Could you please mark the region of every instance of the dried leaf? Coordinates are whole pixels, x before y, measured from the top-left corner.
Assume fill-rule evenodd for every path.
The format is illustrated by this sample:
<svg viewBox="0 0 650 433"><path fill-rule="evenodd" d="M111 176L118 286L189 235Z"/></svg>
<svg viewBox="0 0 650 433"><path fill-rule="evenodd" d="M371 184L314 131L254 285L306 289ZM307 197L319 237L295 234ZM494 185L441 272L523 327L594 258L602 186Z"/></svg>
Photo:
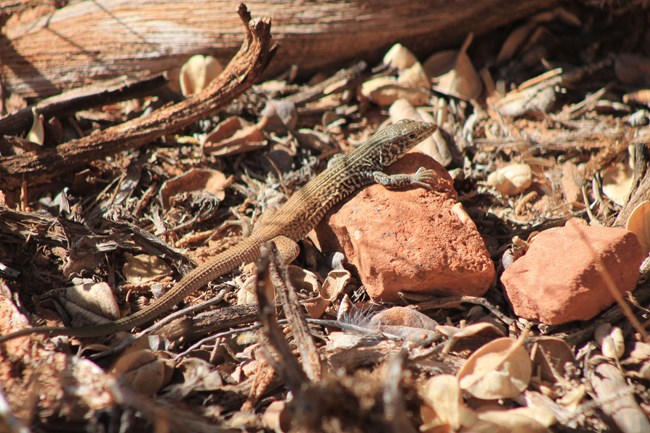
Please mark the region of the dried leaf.
<svg viewBox="0 0 650 433"><path fill-rule="evenodd" d="M165 362L159 359L152 351L144 349L126 353L119 358L111 370L113 374L120 376L129 383L132 388L146 395L152 395L158 392L171 378L171 374Z"/></svg>
<svg viewBox="0 0 650 433"><path fill-rule="evenodd" d="M389 66L393 67L400 71L404 70L410 67L418 61L414 54L408 49L402 45L398 43L396 43L387 51L383 59L383 64Z"/></svg>
<svg viewBox="0 0 650 433"><path fill-rule="evenodd" d="M447 326L438 326L436 330L449 338L443 349L443 354L450 353L451 349L459 340L473 338L480 336L486 338L503 337L504 333L494 324L486 322L479 323L468 325L462 328L459 328Z"/></svg>
<svg viewBox="0 0 650 433"><path fill-rule="evenodd" d="M575 412L581 405L583 400L587 393L585 386L581 384L573 388L569 389L567 393L561 398L557 400L557 403L565 407L572 412Z"/></svg>
<svg viewBox="0 0 650 433"><path fill-rule="evenodd" d="M430 77L436 77L444 74L453 68L455 62L457 57L457 50L446 50L435 53L428 58L423 65L426 74Z"/></svg>
<svg viewBox="0 0 650 433"><path fill-rule="evenodd" d="M531 378L532 368L528 353L522 346L520 341L509 338L500 338L485 345L472 354L457 374L461 388L474 396L478 398L489 400L515 397L526 389Z"/></svg>
<svg viewBox="0 0 650 433"><path fill-rule="evenodd" d="M635 208L631 213L626 223L626 229L635 233L643 249L644 256L647 256L650 251L650 201L644 201L635 207Z"/></svg>
<svg viewBox="0 0 650 433"><path fill-rule="evenodd" d="M233 180L232 176L227 177L220 171L208 169L192 169L181 175L164 182L159 193L162 204L167 207L171 206L171 201L172 197L180 194L196 192L209 193L221 201L225 198L225 190L231 185Z"/></svg>
<svg viewBox="0 0 650 433"><path fill-rule="evenodd" d="M345 290L351 278L351 274L346 270L335 270L329 272L325 280L322 285L316 280L313 288L317 289L319 296L305 301L303 303L310 317L315 318L321 317L326 310Z"/></svg>
<svg viewBox="0 0 650 433"><path fill-rule="evenodd" d="M432 433L442 431L457 431L461 426L461 409L463 405L462 393L459 386L457 377L450 375L444 374L430 378L425 384L421 392L421 396L425 404L420 407L423 424L420 430L425 433Z"/></svg>
<svg viewBox="0 0 650 433"><path fill-rule="evenodd" d="M33 143L36 143L43 146L44 140L44 133L45 135L44 126L44 117L42 114L38 113L35 107L32 107L33 122L31 127L26 137L27 140Z"/></svg>
<svg viewBox="0 0 650 433"><path fill-rule="evenodd" d="M550 430L544 425L535 419L514 410L492 410L488 411L481 411L477 412L479 419L495 424L502 427L511 433L550 433Z"/></svg>
<svg viewBox="0 0 650 433"><path fill-rule="evenodd" d="M541 337L536 340L531 352L535 367L535 371L538 371L542 379L554 383L564 381L565 364L576 362L571 348L563 339L552 337Z"/></svg>
<svg viewBox="0 0 650 433"><path fill-rule="evenodd" d="M290 427L291 417L290 419L291 414L285 410L286 402L282 401L273 401L264 412L262 419L262 423L265 428L273 431L276 433L284 433L289 431Z"/></svg>
<svg viewBox="0 0 650 433"><path fill-rule="evenodd" d="M481 79L474 67L466 51L474 37L470 34L466 39L463 45L456 55L452 68L441 75L439 75L433 80L437 83L432 87L436 90L444 94L454 96L466 100L476 99L481 93L483 89L483 84Z"/></svg>
<svg viewBox="0 0 650 433"><path fill-rule="evenodd" d="M67 300L73 303L78 307L89 311L103 317L115 320L120 317L120 310L114 294L110 286L105 282L100 282L96 283L89 283L79 284L66 288L64 294Z"/></svg>
<svg viewBox="0 0 650 433"><path fill-rule="evenodd" d="M159 257L146 254L133 255L129 253L125 253L126 260L123 267L123 272L126 279L129 283L136 284L140 284L159 279L164 276L171 275L172 269L161 259Z"/></svg>
<svg viewBox="0 0 650 433"><path fill-rule="evenodd" d="M265 130L279 133L284 133L288 130L293 130L297 127L298 115L295 104L293 102L284 100L269 100L261 113L266 120L264 127Z"/></svg>
<svg viewBox="0 0 650 433"><path fill-rule="evenodd" d="M252 124L237 116L233 116L225 120L217 125L214 130L207 134L202 143L204 153L208 153L220 156L228 156L258 150L265 147L266 141L262 133L262 124Z"/></svg>
<svg viewBox="0 0 650 433"><path fill-rule="evenodd" d="M500 64L509 60L510 60L523 45L537 27L539 24L532 22L528 22L514 29L508 36L502 45L496 60L496 64Z"/></svg>
<svg viewBox="0 0 650 433"><path fill-rule="evenodd" d="M611 359L620 359L625 350L625 344L623 332L620 327L613 327L608 323L603 323L596 328L595 333L595 340L601 347L603 355Z"/></svg>
<svg viewBox="0 0 650 433"><path fill-rule="evenodd" d="M408 68L400 72L397 80L399 84L409 87L414 88L429 88L430 84L430 80L424 70L422 66L418 61Z"/></svg>
<svg viewBox="0 0 650 433"><path fill-rule="evenodd" d="M602 189L603 193L615 203L622 206L626 202L632 186L633 178L633 171L628 162L617 162L603 169L601 172L603 183Z"/></svg>
<svg viewBox="0 0 650 433"><path fill-rule="evenodd" d="M407 100L413 105L418 106L425 105L428 101L429 97L428 90L417 89L402 85L393 77L379 77L367 81L363 83L361 90L362 95L366 97L378 105L383 106L388 106L398 99L402 98Z"/></svg>
<svg viewBox="0 0 650 433"><path fill-rule="evenodd" d="M349 271L343 269L339 270L336 269L329 272L321 288L320 293L323 298L331 302L335 301L344 291L351 279L351 275Z"/></svg>
<svg viewBox="0 0 650 433"><path fill-rule="evenodd" d="M512 196L521 193L532 184L532 169L528 164L520 163L505 166L488 175L487 184L496 188L499 193L505 196Z"/></svg>
<svg viewBox="0 0 650 433"><path fill-rule="evenodd" d="M222 72L223 66L219 63L217 59L212 56L194 55L183 64L180 71L179 81L182 94L186 97L201 91L215 78Z"/></svg>

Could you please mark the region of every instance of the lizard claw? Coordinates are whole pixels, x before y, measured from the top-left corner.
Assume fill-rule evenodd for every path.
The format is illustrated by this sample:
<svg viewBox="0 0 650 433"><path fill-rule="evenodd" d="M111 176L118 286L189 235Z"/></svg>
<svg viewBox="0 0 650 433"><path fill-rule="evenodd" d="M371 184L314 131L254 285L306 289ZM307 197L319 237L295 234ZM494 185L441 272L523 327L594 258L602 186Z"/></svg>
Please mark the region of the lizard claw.
<svg viewBox="0 0 650 433"><path fill-rule="evenodd" d="M425 169L424 167L420 167L411 177L411 183L427 189L431 189L433 184L438 177L434 169Z"/></svg>

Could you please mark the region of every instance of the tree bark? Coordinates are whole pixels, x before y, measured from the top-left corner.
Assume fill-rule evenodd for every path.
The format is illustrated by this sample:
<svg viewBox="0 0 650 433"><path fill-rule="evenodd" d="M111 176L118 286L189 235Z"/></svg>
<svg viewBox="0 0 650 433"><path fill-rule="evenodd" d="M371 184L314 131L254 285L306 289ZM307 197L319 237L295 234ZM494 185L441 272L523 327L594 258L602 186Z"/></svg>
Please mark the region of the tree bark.
<svg viewBox="0 0 650 433"><path fill-rule="evenodd" d="M224 63L234 54L242 40L241 33L233 2L229 0L90 0L72 4L41 18L24 23L9 21L0 36L0 72L8 89L25 97L48 96L67 88L86 84L91 79L112 78L119 74L156 73L178 67L194 53L212 54ZM338 67L360 59L374 61L392 44L399 41L422 56L438 48L449 47L462 41L468 33L480 34L538 11L559 4L560 0L533 0L523 1L501 0L424 0L415 2L398 2L391 0L295 0L291 1L247 1L250 8L257 16L270 16L273 21L275 40L281 43L281 50L269 70L269 74L277 74L293 64L300 65L302 73L311 73L327 67Z"/></svg>

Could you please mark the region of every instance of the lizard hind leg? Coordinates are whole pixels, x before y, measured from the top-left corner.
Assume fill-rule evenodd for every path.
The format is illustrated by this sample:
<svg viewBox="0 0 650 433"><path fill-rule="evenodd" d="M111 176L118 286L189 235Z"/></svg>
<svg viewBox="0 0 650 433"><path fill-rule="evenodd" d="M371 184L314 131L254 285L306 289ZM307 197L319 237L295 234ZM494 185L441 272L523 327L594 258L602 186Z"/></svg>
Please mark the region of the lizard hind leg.
<svg viewBox="0 0 650 433"><path fill-rule="evenodd" d="M282 263L289 264L295 260L298 256L300 252L300 249L297 243L291 239L285 236L280 235L272 239L272 242L275 243L276 247L278 250Z"/></svg>

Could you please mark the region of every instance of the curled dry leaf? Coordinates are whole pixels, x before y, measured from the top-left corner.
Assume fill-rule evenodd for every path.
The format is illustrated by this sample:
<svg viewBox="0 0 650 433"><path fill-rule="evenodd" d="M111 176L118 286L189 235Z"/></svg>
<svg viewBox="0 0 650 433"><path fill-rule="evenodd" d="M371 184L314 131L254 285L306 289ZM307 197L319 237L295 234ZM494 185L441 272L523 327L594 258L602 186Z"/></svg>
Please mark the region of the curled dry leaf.
<svg viewBox="0 0 650 433"><path fill-rule="evenodd" d="M321 285L318 277L315 273L295 265L290 265L288 268L290 280L296 287L299 291L309 293L319 293L321 290Z"/></svg>
<svg viewBox="0 0 650 433"><path fill-rule="evenodd" d="M550 433L550 430L541 422L524 413L520 413L515 410L488 410L490 411L477 412L479 419L500 426L510 433ZM548 416L548 411L545 411L545 415Z"/></svg>
<svg viewBox="0 0 650 433"><path fill-rule="evenodd" d="M389 66L393 67L400 71L404 70L410 67L414 64L418 62L416 56L407 48L402 45L403 44L396 43L387 51L383 59L383 64Z"/></svg>
<svg viewBox="0 0 650 433"><path fill-rule="evenodd" d="M595 335L595 340L601 347L603 355L611 359L620 359L625 350L625 344L623 332L620 327L613 327L608 323L603 323L596 328Z"/></svg>
<svg viewBox="0 0 650 433"><path fill-rule="evenodd" d="M225 120L217 125L214 130L207 134L202 143L204 153L220 156L226 156L248 152L260 149L265 146L266 141L262 133L263 126L260 124L252 124L237 116L233 116Z"/></svg>
<svg viewBox="0 0 650 433"><path fill-rule="evenodd" d="M171 378L172 370L151 351L146 349L126 353L118 359L111 370L113 374L123 377L134 389L146 395L152 395L158 392Z"/></svg>
<svg viewBox="0 0 650 433"><path fill-rule="evenodd" d="M332 140L330 135L319 131L304 128L300 129L294 133L299 142L302 147L308 148L312 150L321 151L325 148L330 145Z"/></svg>
<svg viewBox="0 0 650 433"><path fill-rule="evenodd" d="M420 409L423 424L420 430L425 433L430 433L448 431L457 431L461 426L461 409L463 405L462 394L456 376L444 374L430 378L425 384L421 392L421 396L424 402Z"/></svg>
<svg viewBox="0 0 650 433"><path fill-rule="evenodd" d="M466 52L473 38L470 33L466 39L462 47L455 55L452 63L449 69L440 74L433 74L435 67L439 67L445 57L440 56L434 60L430 59L425 62L424 70L430 76L435 78L434 89L444 94L454 96L466 100L474 99L478 97L483 90L483 83L472 62Z"/></svg>
<svg viewBox="0 0 650 433"><path fill-rule="evenodd" d="M212 56L194 55L183 64L180 71L179 80L181 92L184 96L189 96L201 91L215 78L222 72L223 66L219 63L217 59Z"/></svg>
<svg viewBox="0 0 650 433"><path fill-rule="evenodd" d="M532 367L528 353L523 347L521 341L508 338L500 338L485 345L472 354L457 374L461 388L477 398L488 400L515 397L526 389L531 379Z"/></svg>
<svg viewBox="0 0 650 433"><path fill-rule="evenodd" d="M538 24L534 22L528 22L512 31L508 36L502 45L496 60L496 64L500 64L511 59L524 44L536 28L537 28Z"/></svg>
<svg viewBox="0 0 650 433"><path fill-rule="evenodd" d="M290 431L291 414L285 410L286 402L277 400L271 403L265 411L262 417L262 423L266 429L272 430L276 433L282 433Z"/></svg>
<svg viewBox="0 0 650 433"><path fill-rule="evenodd" d="M364 82L361 89L361 94L380 106L388 106L398 99L402 98L408 100L412 105L419 106L424 105L428 102L429 96L428 90L417 88L411 88L407 86L399 84L396 78L392 77L378 77Z"/></svg>
<svg viewBox="0 0 650 433"><path fill-rule="evenodd" d="M224 382L218 369L210 363L200 358L191 357L184 359L178 364L177 368L183 376L183 382L179 385L184 388L185 393L180 398L187 396L191 392L211 392L220 390L224 387Z"/></svg>
<svg viewBox="0 0 650 433"><path fill-rule="evenodd" d="M398 83L405 86L415 88L422 88L429 89L430 81L427 75L422 66L418 61L408 68L400 72L398 76Z"/></svg>
<svg viewBox="0 0 650 433"><path fill-rule="evenodd" d="M111 287L105 282L99 282L97 283L87 283L74 285L65 289L65 298L78 307L89 311L100 316L114 320L120 318L120 310Z"/></svg>
<svg viewBox="0 0 650 433"><path fill-rule="evenodd" d="M566 364L575 362L574 354L570 346L563 339L552 337L541 337L536 340L531 352L535 367L535 371L539 371L542 380L554 383L564 381L565 367Z"/></svg>
<svg viewBox="0 0 650 433"><path fill-rule="evenodd" d="M603 182L603 186L602 187L603 193L615 203L621 206L625 204L632 186L633 178L633 170L629 162L618 162L608 166L601 171Z"/></svg>
<svg viewBox="0 0 650 433"><path fill-rule="evenodd" d="M437 331L447 336L448 340L443 349L443 354L448 354L452 348L459 340L477 337L490 338L499 337L503 337L505 333L492 323L483 322L481 323L472 324L462 328L458 328L447 326L438 326Z"/></svg>
<svg viewBox="0 0 650 433"><path fill-rule="evenodd" d="M457 56L457 50L444 50L433 54L427 59L423 65L426 74L431 77L436 77L444 74L452 69Z"/></svg>
<svg viewBox="0 0 650 433"><path fill-rule="evenodd" d="M329 272L321 288L320 293L323 298L331 302L335 301L344 291L351 279L351 275L349 271L342 269L338 270L336 269Z"/></svg>
<svg viewBox="0 0 650 433"><path fill-rule="evenodd" d="M266 120L264 124L264 130L269 131L283 133L288 129L293 131L297 125L298 118L298 114L294 103L286 100L269 100L261 113Z"/></svg>
<svg viewBox="0 0 650 433"><path fill-rule="evenodd" d="M584 398L587 394L586 387L581 384L576 387L572 388L560 399L556 402L566 408L572 412L576 412L581 405Z"/></svg>
<svg viewBox="0 0 650 433"><path fill-rule="evenodd" d="M43 146L45 133L44 128L44 117L42 114L38 113L35 107L32 107L33 122L31 127L26 137L27 140L33 143L36 143Z"/></svg>
<svg viewBox="0 0 650 433"><path fill-rule="evenodd" d="M527 189L532 183L532 169L528 164L520 163L508 165L497 170L489 175L487 180L487 184L496 188L497 191L504 196L512 196L520 193Z"/></svg>
<svg viewBox="0 0 650 433"><path fill-rule="evenodd" d="M625 364L637 364L650 361L650 343L638 342L638 341L634 343L634 346L629 355L623 362Z"/></svg>
<svg viewBox="0 0 650 433"><path fill-rule="evenodd" d="M123 267L123 273L127 281L132 284L142 284L153 280L157 280L164 276L171 275L172 269L161 259L159 257L146 254L133 255L129 253L125 253L126 260Z"/></svg>
<svg viewBox="0 0 650 433"><path fill-rule="evenodd" d="M165 207L171 206L171 198L176 195L185 193L198 192L208 193L213 195L220 201L224 199L225 195L225 190L232 184L233 180L232 176L227 177L220 171L208 169L192 169L187 172L164 182L160 191L160 197L161 201Z"/></svg>
<svg viewBox="0 0 650 433"><path fill-rule="evenodd" d="M349 283L351 276L350 272L346 270L336 270L336 269L329 272L325 280L318 290L319 296L306 301L305 306L311 318L319 318L331 304L342 294Z"/></svg>

